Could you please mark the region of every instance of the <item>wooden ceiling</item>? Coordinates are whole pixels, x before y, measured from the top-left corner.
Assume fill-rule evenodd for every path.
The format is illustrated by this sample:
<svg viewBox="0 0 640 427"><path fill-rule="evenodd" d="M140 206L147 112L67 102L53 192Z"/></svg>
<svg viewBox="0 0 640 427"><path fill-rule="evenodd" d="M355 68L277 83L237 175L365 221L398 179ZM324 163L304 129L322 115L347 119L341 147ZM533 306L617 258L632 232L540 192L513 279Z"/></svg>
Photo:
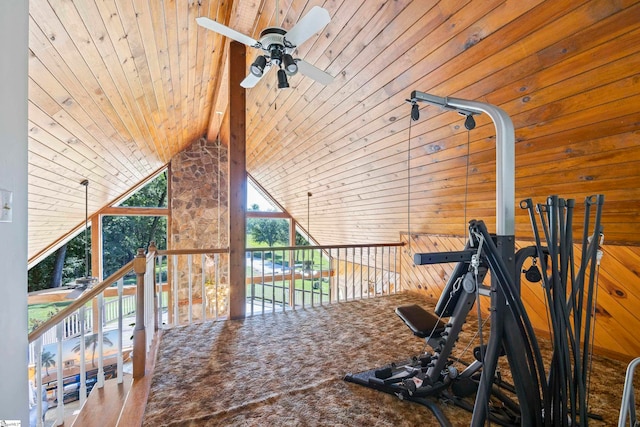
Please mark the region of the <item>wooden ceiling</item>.
<svg viewBox="0 0 640 427"><path fill-rule="evenodd" d="M477 127L468 133L459 114L422 105L420 121L410 122L407 100L412 90L497 104L512 117L516 130L516 201L529 197L541 203L551 193L582 202L587 195L605 193L604 224L607 241L639 245L640 178L640 4L636 1L612 0L431 0L308 1L304 0L82 0L30 1L29 126L29 258L33 259L84 222L84 188L79 182L89 178L89 213L121 198L169 162L172 156L203 135L215 140L222 122L222 140L228 140L225 122L229 89L226 39L197 25L194 18L205 15L256 39L266 26L292 27L315 4L328 9L332 20L321 32L300 46L295 55L336 77L328 87L300 75L289 77L290 89L278 90L273 70L247 93L247 171L322 244L398 241L400 231L462 235L467 219L482 218L493 231L495 220L495 131L488 117L476 115ZM522 239L531 235L526 212L517 211L516 234ZM248 62L259 52L248 47Z"/></svg>

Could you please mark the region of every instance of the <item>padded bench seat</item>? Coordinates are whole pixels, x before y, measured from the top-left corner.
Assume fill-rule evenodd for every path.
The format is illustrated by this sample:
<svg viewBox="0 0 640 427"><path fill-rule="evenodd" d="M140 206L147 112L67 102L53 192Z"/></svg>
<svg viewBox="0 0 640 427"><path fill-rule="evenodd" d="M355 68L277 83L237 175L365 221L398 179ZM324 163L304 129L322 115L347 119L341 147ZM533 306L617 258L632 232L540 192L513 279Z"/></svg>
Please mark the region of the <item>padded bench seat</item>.
<svg viewBox="0 0 640 427"><path fill-rule="evenodd" d="M433 314L425 310L420 305L412 304L414 305L403 306L396 308L395 312L411 330L416 337L427 338L433 334L434 337L439 335L445 330L446 324L440 320Z"/></svg>

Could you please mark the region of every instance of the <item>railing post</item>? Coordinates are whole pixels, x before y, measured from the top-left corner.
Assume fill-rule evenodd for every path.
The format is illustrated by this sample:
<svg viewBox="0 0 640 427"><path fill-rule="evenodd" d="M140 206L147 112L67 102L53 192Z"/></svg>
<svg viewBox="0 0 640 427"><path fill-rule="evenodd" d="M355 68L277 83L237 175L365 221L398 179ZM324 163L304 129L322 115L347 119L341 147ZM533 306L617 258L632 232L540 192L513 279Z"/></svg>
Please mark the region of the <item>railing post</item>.
<svg viewBox="0 0 640 427"><path fill-rule="evenodd" d="M156 275L156 263L157 249L155 241L151 241L148 250L148 254L152 254L153 260L153 271L151 272L153 279L153 287L154 293L153 297L154 303L154 330L158 331L161 322L159 318L161 311L159 308L159 301L160 301L158 293Z"/></svg>
<svg viewBox="0 0 640 427"><path fill-rule="evenodd" d="M137 277L136 286L136 321L134 329L133 350L133 379L141 378L145 375L146 355L146 334L144 320L144 278L146 267L146 256L143 249L139 248L133 263L134 271Z"/></svg>

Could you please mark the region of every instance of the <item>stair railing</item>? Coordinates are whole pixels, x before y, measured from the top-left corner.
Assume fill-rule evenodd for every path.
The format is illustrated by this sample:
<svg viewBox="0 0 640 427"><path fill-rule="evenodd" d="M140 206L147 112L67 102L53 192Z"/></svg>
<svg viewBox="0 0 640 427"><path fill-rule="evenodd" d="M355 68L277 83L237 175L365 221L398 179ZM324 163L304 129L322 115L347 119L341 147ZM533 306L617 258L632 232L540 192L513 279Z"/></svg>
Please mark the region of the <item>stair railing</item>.
<svg viewBox="0 0 640 427"><path fill-rule="evenodd" d="M56 417L54 425L64 424L64 408L65 400L80 400L80 405L84 404L89 390L95 386L102 388L106 379L116 378L119 383L123 382L125 357L131 350L131 339L127 336L129 332L125 325L124 300L124 277L134 272L136 277L138 295L144 295L144 279L146 267L146 256L141 248L136 257L108 278L82 293L76 300L40 325L29 334L28 341L34 347L32 364L33 376L31 410L35 412L38 425L43 425L43 416L50 404L56 406ZM108 325L104 318L105 290L113 286L117 287L117 326ZM144 362L146 342L137 343L134 338L133 353L143 354L139 358ZM77 315L79 332L73 333L64 330L71 324L66 319ZM55 330L56 340L55 344L43 345L43 337L50 330ZM92 312L94 322L86 322L88 311ZM55 374L49 374L49 367L55 368ZM144 320L141 324L136 317L136 326L144 324ZM87 330L87 325L93 325L92 329ZM139 369L133 376L140 375ZM91 355L88 362L87 353ZM139 303L136 312L140 311ZM153 296L153 288L149 291ZM48 356L43 359L43 353ZM78 353L77 358L72 355ZM138 268L142 262L142 268Z"/></svg>

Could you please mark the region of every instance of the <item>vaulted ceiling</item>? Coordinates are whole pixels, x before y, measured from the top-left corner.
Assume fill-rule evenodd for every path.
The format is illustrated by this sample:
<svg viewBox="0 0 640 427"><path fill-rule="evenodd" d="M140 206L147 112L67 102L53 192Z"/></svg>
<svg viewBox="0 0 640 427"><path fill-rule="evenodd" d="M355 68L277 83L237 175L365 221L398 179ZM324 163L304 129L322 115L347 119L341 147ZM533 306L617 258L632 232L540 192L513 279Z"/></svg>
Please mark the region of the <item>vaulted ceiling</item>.
<svg viewBox="0 0 640 427"><path fill-rule="evenodd" d="M458 114L423 105L419 121L410 122L408 98L412 90L492 103L511 115L516 129L516 201L528 197L541 202L551 193L582 202L587 195L605 193L604 226L608 241L639 245L640 153L640 3L621 0L393 0L348 1L266 0L30 0L29 125L29 258L34 258L84 222L84 190L79 182L88 178L90 214L122 197L168 163L173 156L201 136L228 139L225 127L229 94L228 79L228 39L196 25L196 17L206 16L257 39L262 28L277 25L289 29L316 4L328 9L332 22L298 48L295 55L336 77L327 87L299 74L289 78L290 89L278 90L273 70L247 92L247 171L322 244L398 241L401 231L461 235L469 218L483 218L492 230L495 222L495 128L486 116L476 116L477 128L467 132ZM526 212L516 212L516 235L524 237L531 235ZM250 63L259 51L248 47L247 58Z"/></svg>

